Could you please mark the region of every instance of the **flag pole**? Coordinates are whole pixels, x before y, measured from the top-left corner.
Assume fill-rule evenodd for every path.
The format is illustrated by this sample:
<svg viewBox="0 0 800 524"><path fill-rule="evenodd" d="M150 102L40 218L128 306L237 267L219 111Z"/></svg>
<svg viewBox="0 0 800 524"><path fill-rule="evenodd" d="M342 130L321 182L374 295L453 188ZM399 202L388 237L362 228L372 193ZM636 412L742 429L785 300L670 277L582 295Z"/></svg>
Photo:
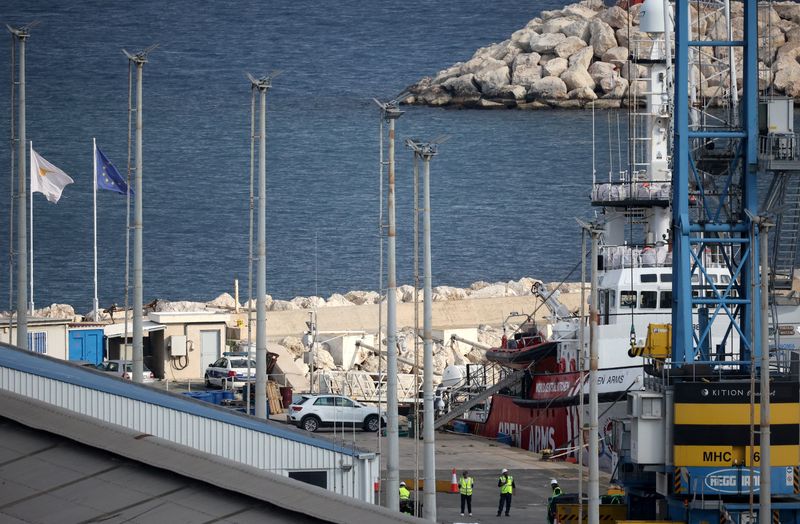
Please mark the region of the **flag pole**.
<svg viewBox="0 0 800 524"><path fill-rule="evenodd" d="M94 265L93 269L94 273L94 279L93 316L96 322L99 318L98 282L98 265L97 242L97 203L96 199L97 191L97 153L96 138L93 136L93 243Z"/></svg>
<svg viewBox="0 0 800 524"><path fill-rule="evenodd" d="M31 180L30 195L30 253L30 291L29 304L28 306L30 315L33 315L34 309L34 288L33 284L34 278L34 264L33 223L33 180ZM32 141L30 143L31 167L34 165Z"/></svg>

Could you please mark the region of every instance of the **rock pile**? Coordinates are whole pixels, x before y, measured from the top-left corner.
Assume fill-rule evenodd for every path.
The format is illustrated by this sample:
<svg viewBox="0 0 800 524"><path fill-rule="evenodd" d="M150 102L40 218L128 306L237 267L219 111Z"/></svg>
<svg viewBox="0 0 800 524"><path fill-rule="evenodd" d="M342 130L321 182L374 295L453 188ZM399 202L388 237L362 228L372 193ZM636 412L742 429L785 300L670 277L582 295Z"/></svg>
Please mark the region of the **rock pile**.
<svg viewBox="0 0 800 524"><path fill-rule="evenodd" d="M505 41L478 49L469 61L457 63L441 71L434 78L426 77L408 89L414 95L405 102L420 105L489 108L580 108L592 101L597 108L611 108L642 103L641 94L647 90L648 66L634 63L630 58L648 58L654 45L655 35L640 31L639 22L642 4L634 4L628 10L626 1L608 8L600 0L584 0L558 10L544 11ZM759 39L759 88L764 89L772 86L778 94L800 98L800 3L785 1L759 7L759 34L768 36ZM696 40L725 40L727 24L721 14L704 5L699 11L691 5L692 38ZM707 57L693 72L702 96L711 98L722 92L719 70ZM734 1L731 5L733 39L742 39L743 3ZM729 48L700 48L700 53L727 61ZM734 54L740 87L742 81L741 48L736 48Z"/></svg>

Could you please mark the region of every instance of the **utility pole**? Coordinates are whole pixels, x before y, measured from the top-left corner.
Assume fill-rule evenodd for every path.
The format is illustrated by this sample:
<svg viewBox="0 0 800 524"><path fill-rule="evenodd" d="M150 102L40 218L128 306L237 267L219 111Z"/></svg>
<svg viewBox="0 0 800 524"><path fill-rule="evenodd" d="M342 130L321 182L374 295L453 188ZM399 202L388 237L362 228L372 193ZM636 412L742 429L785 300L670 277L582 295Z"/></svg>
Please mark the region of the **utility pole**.
<svg viewBox="0 0 800 524"><path fill-rule="evenodd" d="M423 360L423 402L424 412L423 431L424 451L423 474L424 481L423 504L423 519L435 522L437 518L436 495L434 413L433 369L432 308L432 279L431 256L430 219L431 208L430 201L430 161L438 152L437 145L444 141L445 137L441 137L426 144L410 139L405 144L414 151L415 157L421 157L424 166L423 173L423 269L424 273L423 294L423 341L424 345Z"/></svg>
<svg viewBox="0 0 800 524"><path fill-rule="evenodd" d="M590 343L589 360L590 367L589 376L589 467L588 490L588 524L599 524L599 507L600 503L599 488L599 460L598 421L598 392L597 388L598 370L598 341L597 330L599 319L599 299L598 286L599 282L598 269L598 252L599 240L602 230L596 223L588 224L578 221L581 225L591 236L591 281L589 315L590 321L589 328Z"/></svg>
<svg viewBox="0 0 800 524"><path fill-rule="evenodd" d="M26 63L25 46L31 25L20 28L6 27L19 42L18 116L19 120L18 141L17 147L18 151L17 218L17 281L16 310L17 316L16 343L19 348L28 349L27 322L28 322L27 271L28 260L27 255L27 191L26 184L27 180L26 149L27 142L26 133Z"/></svg>
<svg viewBox="0 0 800 524"><path fill-rule="evenodd" d="M142 98L143 92L142 86L143 66L147 61L147 54L158 46L156 44L133 56L123 49L126 56L136 67L137 76L136 83L136 94L137 102L136 111L135 166L134 189L134 246L133 269L133 353L132 380L139 383L143 383L143 275L142 254L143 250L142 175L142 139L143 117L142 112L143 102Z"/></svg>
<svg viewBox="0 0 800 524"><path fill-rule="evenodd" d="M257 226L257 269L256 290L257 300L256 323L256 388L255 417L267 419L266 388L266 362L267 358L266 335L266 181L266 95L271 86L273 75L257 79L248 74L251 84L259 91L260 98L259 119L259 148L258 153L259 161Z"/></svg>
<svg viewBox="0 0 800 524"><path fill-rule="evenodd" d="M385 103L374 100L381 107L383 117L389 124L388 157L388 185L387 208L388 213L387 270L387 428L387 464L386 507L394 511L399 510L399 438L398 415L397 378L396 273L395 178L395 121L404 113L397 108L399 102L395 100Z"/></svg>

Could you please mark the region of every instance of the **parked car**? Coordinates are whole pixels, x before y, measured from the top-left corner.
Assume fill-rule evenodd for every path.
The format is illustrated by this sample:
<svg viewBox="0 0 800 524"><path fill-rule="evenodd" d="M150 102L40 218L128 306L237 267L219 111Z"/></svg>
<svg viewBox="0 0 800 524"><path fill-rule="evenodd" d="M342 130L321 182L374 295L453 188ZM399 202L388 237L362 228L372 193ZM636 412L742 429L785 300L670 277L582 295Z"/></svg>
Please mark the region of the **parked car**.
<svg viewBox="0 0 800 524"><path fill-rule="evenodd" d="M133 370L133 362L129 360L111 360L103 363L102 368L98 367L99 369L127 380L132 380ZM157 382L154 373L150 371L143 363L143 383L150 383Z"/></svg>
<svg viewBox="0 0 800 524"><path fill-rule="evenodd" d="M248 381L248 357L246 352L225 352L221 358L209 365L205 372L204 380L207 387L214 385L224 388L231 388L240 387L246 385ZM249 382L255 382L256 378L256 361L249 358Z"/></svg>
<svg viewBox="0 0 800 524"><path fill-rule="evenodd" d="M360 427L365 431L377 432L383 423L385 426L385 414L380 413L377 408L365 405L342 395L303 395L298 401L291 404L288 409L289 420L300 428L313 432L322 427L331 427L335 425L354 426Z"/></svg>

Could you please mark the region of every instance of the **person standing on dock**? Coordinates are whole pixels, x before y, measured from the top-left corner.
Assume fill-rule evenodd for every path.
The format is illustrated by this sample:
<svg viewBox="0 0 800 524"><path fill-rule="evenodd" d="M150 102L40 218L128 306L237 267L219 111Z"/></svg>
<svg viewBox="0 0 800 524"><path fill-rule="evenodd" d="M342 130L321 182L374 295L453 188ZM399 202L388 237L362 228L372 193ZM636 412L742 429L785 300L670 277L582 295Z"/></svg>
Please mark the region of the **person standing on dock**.
<svg viewBox="0 0 800 524"><path fill-rule="evenodd" d="M556 514L556 508L555 499L560 496L563 492L558 483L557 479L551 479L550 484L552 490L552 494L548 501L548 522L552 524L554 523Z"/></svg>
<svg viewBox="0 0 800 524"><path fill-rule="evenodd" d="M510 509L513 491L515 485L513 477L509 475L507 469L503 468L498 481L498 486L500 489L500 498L497 516L500 516L503 510L503 506L505 505L505 515L509 516Z"/></svg>
<svg viewBox="0 0 800 524"><path fill-rule="evenodd" d="M458 483L461 502L461 516L464 516L465 509L465 505L470 516L472 516L471 502L473 490L474 480L468 473L468 471L464 470Z"/></svg>

